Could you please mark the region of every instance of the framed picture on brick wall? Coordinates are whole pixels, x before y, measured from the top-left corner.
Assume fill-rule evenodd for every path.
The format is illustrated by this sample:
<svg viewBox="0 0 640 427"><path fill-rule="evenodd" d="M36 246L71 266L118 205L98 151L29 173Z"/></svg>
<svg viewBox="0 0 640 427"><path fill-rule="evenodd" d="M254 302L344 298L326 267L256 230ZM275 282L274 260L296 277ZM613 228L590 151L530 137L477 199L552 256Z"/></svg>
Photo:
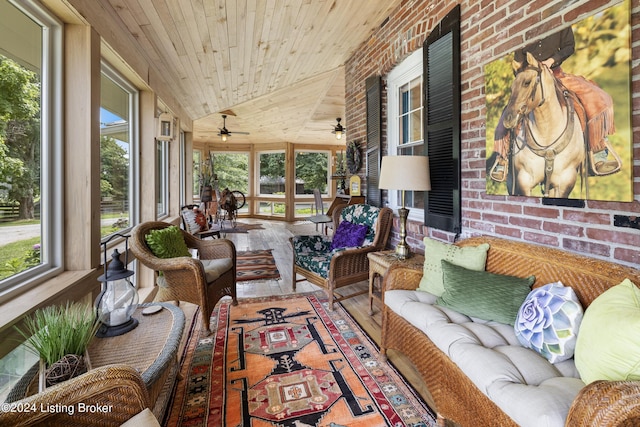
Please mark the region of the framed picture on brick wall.
<svg viewBox="0 0 640 427"><path fill-rule="evenodd" d="M486 139L486 189L488 194L614 201L633 201L633 153L631 113L631 64L630 3L626 1L598 12L572 25L547 33L510 53L485 65Z"/></svg>

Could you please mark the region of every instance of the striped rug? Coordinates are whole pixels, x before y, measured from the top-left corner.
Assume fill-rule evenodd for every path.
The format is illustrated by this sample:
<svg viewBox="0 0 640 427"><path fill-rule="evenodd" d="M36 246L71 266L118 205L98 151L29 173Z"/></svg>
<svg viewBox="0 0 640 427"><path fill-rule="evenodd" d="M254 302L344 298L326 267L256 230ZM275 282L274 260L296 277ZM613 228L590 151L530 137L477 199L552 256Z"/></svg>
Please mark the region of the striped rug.
<svg viewBox="0 0 640 427"><path fill-rule="evenodd" d="M264 250L237 251L237 264L236 277L237 281L247 281L263 279L280 279L280 275L274 258L272 253L272 249Z"/></svg>

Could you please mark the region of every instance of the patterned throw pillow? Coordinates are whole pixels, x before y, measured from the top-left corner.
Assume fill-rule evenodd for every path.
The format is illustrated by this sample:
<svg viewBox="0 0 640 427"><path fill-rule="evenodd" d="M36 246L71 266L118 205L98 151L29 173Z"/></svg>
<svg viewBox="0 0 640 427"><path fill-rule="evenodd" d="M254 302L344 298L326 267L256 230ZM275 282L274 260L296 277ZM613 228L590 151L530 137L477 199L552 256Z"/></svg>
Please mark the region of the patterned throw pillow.
<svg viewBox="0 0 640 427"><path fill-rule="evenodd" d="M146 241L154 255L160 258L171 258L185 256L191 257L191 255L185 242L181 231L177 226L173 225L162 229L151 230L145 237Z"/></svg>
<svg viewBox="0 0 640 427"><path fill-rule="evenodd" d="M361 224L356 224L346 221L342 221L339 225L334 235L330 248L332 250L348 247L359 247L364 243L365 237L369 228L368 226Z"/></svg>
<svg viewBox="0 0 640 427"><path fill-rule="evenodd" d="M514 327L517 338L523 346L532 349L540 354L552 363L560 362L573 357L577 339L577 335L583 316L583 309L573 289L565 286L560 281L542 286L531 291L519 310Z"/></svg>

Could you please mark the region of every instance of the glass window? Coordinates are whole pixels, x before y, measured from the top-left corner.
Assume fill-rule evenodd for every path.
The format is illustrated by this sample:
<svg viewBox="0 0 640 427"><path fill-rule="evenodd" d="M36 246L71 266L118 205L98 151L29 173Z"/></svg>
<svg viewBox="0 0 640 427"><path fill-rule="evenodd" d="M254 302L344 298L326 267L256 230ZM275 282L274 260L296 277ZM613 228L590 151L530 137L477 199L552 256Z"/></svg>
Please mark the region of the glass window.
<svg viewBox="0 0 640 427"><path fill-rule="evenodd" d="M202 155L202 150L194 149L192 154L193 168L193 184L192 191L194 196L199 198L201 189L200 186L201 185L200 180L200 174L203 160Z"/></svg>
<svg viewBox="0 0 640 427"><path fill-rule="evenodd" d="M213 171L217 179L214 185L217 190L222 190L226 188L232 191L238 191L248 196L250 191L249 184L249 153L232 153L210 152L210 156L213 160ZM237 212L244 213L249 212L249 204L245 203Z"/></svg>
<svg viewBox="0 0 640 427"><path fill-rule="evenodd" d="M100 143L100 160L101 224L101 236L105 237L122 229L128 228L134 224L134 213L132 204L135 173L135 159L132 155L135 151L136 131L137 91L128 82L107 65L103 64L101 83L101 98L100 121L101 136Z"/></svg>
<svg viewBox="0 0 640 427"><path fill-rule="evenodd" d="M259 178L259 195L280 195L284 196L285 192L285 152L263 152L258 154L258 170L257 175Z"/></svg>
<svg viewBox="0 0 640 427"><path fill-rule="evenodd" d="M157 185L156 189L157 207L157 217L160 218L168 215L169 185L169 141L156 141L156 160L157 164L156 169L156 181Z"/></svg>
<svg viewBox="0 0 640 427"><path fill-rule="evenodd" d="M295 168L296 176L295 195L307 194L312 195L314 189L318 188L322 194L328 194L329 184L329 164L330 152L326 151L318 152L298 151L295 156Z"/></svg>
<svg viewBox="0 0 640 427"><path fill-rule="evenodd" d="M4 298L12 298L11 288L31 286L62 270L62 211L59 203L62 183L62 95L61 91L62 25L35 1L21 0L20 2L0 1L0 228L0 290L7 291ZM0 360L0 401L4 401L13 386L38 359L23 344Z"/></svg>
<svg viewBox="0 0 640 427"><path fill-rule="evenodd" d="M388 136L389 146L388 151L389 155L425 155L423 134L422 59L422 48L414 53L389 73L387 84L388 92L388 111L395 112L389 119ZM425 192L405 191L405 204L410 210L410 219L422 221L424 217L424 208ZM389 191L388 199L391 207L396 209L401 204L399 191Z"/></svg>
<svg viewBox="0 0 640 427"><path fill-rule="evenodd" d="M60 92L61 66L61 25L33 1L22 1L19 5L4 1L0 3L0 222L3 228L0 234L0 290L31 284L61 269L62 215L58 201L62 176L61 155L61 114L62 96Z"/></svg>

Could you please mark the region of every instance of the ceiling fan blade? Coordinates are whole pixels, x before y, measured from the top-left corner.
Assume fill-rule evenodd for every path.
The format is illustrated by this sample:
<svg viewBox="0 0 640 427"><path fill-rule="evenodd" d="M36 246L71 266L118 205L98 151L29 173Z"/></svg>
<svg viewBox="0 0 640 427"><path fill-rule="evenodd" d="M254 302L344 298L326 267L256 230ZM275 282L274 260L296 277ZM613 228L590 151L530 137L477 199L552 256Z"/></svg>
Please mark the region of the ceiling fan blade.
<svg viewBox="0 0 640 427"><path fill-rule="evenodd" d="M229 132L232 134L236 134L247 135L251 134L248 132L232 131Z"/></svg>

